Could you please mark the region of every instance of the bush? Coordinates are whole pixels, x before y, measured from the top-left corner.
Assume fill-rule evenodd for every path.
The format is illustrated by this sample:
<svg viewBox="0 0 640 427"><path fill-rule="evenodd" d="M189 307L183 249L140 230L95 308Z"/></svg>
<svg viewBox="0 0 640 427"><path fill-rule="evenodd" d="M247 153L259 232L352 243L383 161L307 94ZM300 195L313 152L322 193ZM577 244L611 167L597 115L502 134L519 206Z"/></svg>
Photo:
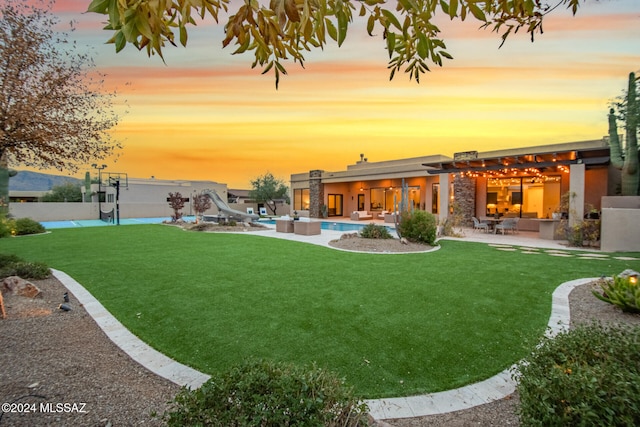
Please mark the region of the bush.
<svg viewBox="0 0 640 427"><path fill-rule="evenodd" d="M617 275L612 278L602 278L595 285L600 287L601 291L596 290L592 290L594 296L601 300L619 307L623 312L634 313L640 313L640 289L637 276L627 274L623 274Z"/></svg>
<svg viewBox="0 0 640 427"><path fill-rule="evenodd" d="M364 238L377 239L389 239L393 237L389 232L386 226L370 223L363 227L360 231L360 236Z"/></svg>
<svg viewBox="0 0 640 427"><path fill-rule="evenodd" d="M3 278L11 276L18 276L24 279L35 279L37 280L44 279L50 276L50 269L46 264L39 262L27 262L13 254L0 254L0 278Z"/></svg>
<svg viewBox="0 0 640 427"><path fill-rule="evenodd" d="M44 227L40 223L29 218L22 218L15 220L15 231L16 235L26 235L43 233L46 231Z"/></svg>
<svg viewBox="0 0 640 427"><path fill-rule="evenodd" d="M358 402L344 382L329 372L315 367L305 368L287 364L264 361L252 361L232 368L226 372L214 376L195 391L183 388L174 399L174 410L164 414L164 420L169 427L190 425L207 426L259 426L263 427L298 426L367 426L366 406Z"/></svg>
<svg viewBox="0 0 640 427"><path fill-rule="evenodd" d="M413 242L428 244L433 246L435 244L437 229L437 221L434 215L421 210L416 210L412 212L402 212L399 225L398 225L399 235Z"/></svg>
<svg viewBox="0 0 640 427"><path fill-rule="evenodd" d="M518 391L520 398L519 416L522 426L623 426L640 425L640 327L620 326L605 327L597 323L581 326L552 338L546 338L530 357L519 363Z"/></svg>
<svg viewBox="0 0 640 427"><path fill-rule="evenodd" d="M13 231L15 226L14 224L14 220L4 215L0 215L0 238L3 238L12 236L12 229Z"/></svg>
<svg viewBox="0 0 640 427"><path fill-rule="evenodd" d="M0 269L4 268L7 266L23 261L21 258L16 255L12 254L0 254Z"/></svg>

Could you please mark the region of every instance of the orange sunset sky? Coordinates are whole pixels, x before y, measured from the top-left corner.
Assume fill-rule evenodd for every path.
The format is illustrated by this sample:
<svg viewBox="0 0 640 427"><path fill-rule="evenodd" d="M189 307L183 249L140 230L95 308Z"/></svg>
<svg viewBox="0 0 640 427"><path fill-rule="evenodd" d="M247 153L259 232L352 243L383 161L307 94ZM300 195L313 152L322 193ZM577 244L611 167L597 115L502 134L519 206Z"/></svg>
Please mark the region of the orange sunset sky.
<svg viewBox="0 0 640 427"><path fill-rule="evenodd" d="M112 34L103 30L103 16L85 12L89 0L58 0L54 10L62 22L77 21L72 38L91 47L98 70L106 74L106 88L118 90L123 115L114 135L125 145L117 161L107 160L107 171L128 173L129 177L141 178L211 180L227 184L232 188L250 188L250 180L268 171L288 182L290 174L314 169L341 170L358 160L362 152L371 162L473 150L480 151L596 139L607 134L607 104L624 90L630 71L640 72L640 0L586 0L575 17L561 9L546 18L543 32L533 44L525 33L512 35L501 49L499 35L479 29L478 21L461 24L444 20L439 24L452 59L423 77L419 85L400 72L390 83L383 37L368 37L361 17L350 27L346 42L340 49L331 44L322 52L307 53L306 69L290 63L277 91L272 74L261 75L260 69L250 69L254 56L232 56L232 48L222 49L223 24L203 24L191 30L188 48L167 46L164 51L166 63L130 46L116 55L114 46L103 44Z"/></svg>

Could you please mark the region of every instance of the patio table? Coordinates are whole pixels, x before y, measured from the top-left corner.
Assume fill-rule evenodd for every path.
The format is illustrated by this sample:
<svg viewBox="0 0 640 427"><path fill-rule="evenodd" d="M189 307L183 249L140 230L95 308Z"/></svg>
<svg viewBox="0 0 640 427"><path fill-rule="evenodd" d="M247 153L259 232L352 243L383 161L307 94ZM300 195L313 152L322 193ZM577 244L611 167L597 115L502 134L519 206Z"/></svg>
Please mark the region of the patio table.
<svg viewBox="0 0 640 427"><path fill-rule="evenodd" d="M482 217L479 221L484 222L489 225L489 229L496 233L495 225L501 222L503 218L487 217Z"/></svg>

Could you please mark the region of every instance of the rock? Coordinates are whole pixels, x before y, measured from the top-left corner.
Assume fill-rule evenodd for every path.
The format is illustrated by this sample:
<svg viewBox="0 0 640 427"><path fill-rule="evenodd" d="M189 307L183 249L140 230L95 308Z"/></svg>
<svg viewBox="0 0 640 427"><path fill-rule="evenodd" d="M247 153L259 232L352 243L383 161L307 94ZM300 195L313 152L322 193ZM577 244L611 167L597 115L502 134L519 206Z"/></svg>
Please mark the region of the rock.
<svg viewBox="0 0 640 427"><path fill-rule="evenodd" d="M627 279L631 277L636 277L640 276L640 273L630 269L626 269L617 276L621 278Z"/></svg>
<svg viewBox="0 0 640 427"><path fill-rule="evenodd" d="M403 237L400 239L400 243L404 245L408 245L409 242L408 241L406 238Z"/></svg>
<svg viewBox="0 0 640 427"><path fill-rule="evenodd" d="M32 283L28 281L17 276L9 276L3 280L2 285L3 289L5 289L15 295L21 296L29 298L35 298L41 296L41 290Z"/></svg>

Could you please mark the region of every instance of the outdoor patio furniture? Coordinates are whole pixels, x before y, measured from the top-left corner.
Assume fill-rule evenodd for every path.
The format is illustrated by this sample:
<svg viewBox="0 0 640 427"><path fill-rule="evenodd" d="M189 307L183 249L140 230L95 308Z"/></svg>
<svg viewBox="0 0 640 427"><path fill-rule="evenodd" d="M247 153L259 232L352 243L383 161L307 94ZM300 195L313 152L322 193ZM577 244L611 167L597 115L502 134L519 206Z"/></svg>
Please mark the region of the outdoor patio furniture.
<svg viewBox="0 0 640 427"><path fill-rule="evenodd" d="M321 234L321 221L312 221L304 217L299 220L294 222L293 226L294 230L294 234L303 235L316 235Z"/></svg>
<svg viewBox="0 0 640 427"><path fill-rule="evenodd" d="M472 217L474 224L474 231L481 230L488 233L489 231L489 225L487 222L483 222L479 220L475 217Z"/></svg>
<svg viewBox="0 0 640 427"><path fill-rule="evenodd" d="M276 225L276 232L291 233L295 232L294 231L294 222L293 218L287 217L283 217L275 219Z"/></svg>
<svg viewBox="0 0 640 427"><path fill-rule="evenodd" d="M356 221L373 219L372 215L366 211L354 211L350 216L351 221Z"/></svg>
<svg viewBox="0 0 640 427"><path fill-rule="evenodd" d="M494 229L496 234L499 231L501 231L503 235L510 230L513 234L517 232L517 227L518 219L520 218L506 218L501 222L495 225Z"/></svg>

